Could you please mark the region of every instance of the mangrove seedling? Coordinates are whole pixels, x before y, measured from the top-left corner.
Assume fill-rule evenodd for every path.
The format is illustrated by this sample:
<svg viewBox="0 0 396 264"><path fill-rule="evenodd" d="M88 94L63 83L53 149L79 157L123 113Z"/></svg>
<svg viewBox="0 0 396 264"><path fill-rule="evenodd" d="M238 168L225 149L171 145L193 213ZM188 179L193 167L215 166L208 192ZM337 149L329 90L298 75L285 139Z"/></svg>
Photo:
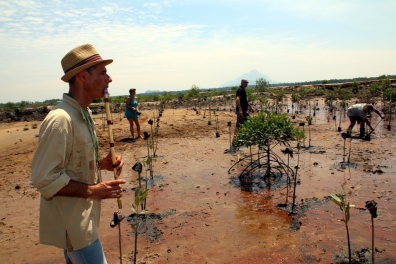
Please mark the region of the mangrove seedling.
<svg viewBox="0 0 396 264"><path fill-rule="evenodd" d="M295 119L295 115L296 109L298 107L294 107L294 103L295 104L299 105L300 99L300 98L299 94L294 93L294 94L291 95L292 103L292 112L294 109L293 115L293 119Z"/></svg>
<svg viewBox="0 0 396 264"><path fill-rule="evenodd" d="M216 137L220 137L219 126L218 115L216 115Z"/></svg>
<svg viewBox="0 0 396 264"><path fill-rule="evenodd" d="M291 148L286 148L283 150L281 150L282 153L286 155L287 155L288 159L287 160L287 166L289 166L289 161L291 156L293 159L293 149ZM291 183L290 178L291 177L287 177L286 190L286 204L288 203L289 191L289 187Z"/></svg>
<svg viewBox="0 0 396 264"><path fill-rule="evenodd" d="M347 236L348 245L349 263L353 263L351 261L351 255L350 238L349 234L348 223L350 219L350 208L353 207L355 207L348 202L347 203L345 195L339 194L335 194L329 193L331 197L333 202L340 207L344 214L344 218L342 220L345 224Z"/></svg>
<svg viewBox="0 0 396 264"><path fill-rule="evenodd" d="M374 218L378 217L377 216L377 203L373 200L369 201L366 201L365 206L366 209L369 210L370 214L371 214L372 230L372 263L374 263L374 255L375 251L374 242Z"/></svg>
<svg viewBox="0 0 396 264"><path fill-rule="evenodd" d="M118 226L119 238L119 250L120 260L120 264L122 264L122 251L121 235L121 227L120 225L121 221L126 217L119 211L115 211L113 215L113 219L110 223L110 227L113 228L116 226Z"/></svg>
<svg viewBox="0 0 396 264"><path fill-rule="evenodd" d="M344 152L343 157L343 163L345 163L346 151L346 145L345 147L346 142L346 138L348 138L348 137L347 133L342 133L341 135L344 140L344 144L343 148Z"/></svg>
<svg viewBox="0 0 396 264"><path fill-rule="evenodd" d="M147 142L147 149L148 153L147 158L145 162L148 166L150 171L150 176L153 177L152 162L152 156L150 156L150 149L153 149L152 142L152 140L149 140L150 136L150 134L148 134L145 130L144 135L144 140L148 141Z"/></svg>
<svg viewBox="0 0 396 264"><path fill-rule="evenodd" d="M299 167L300 153L302 148L301 143L301 139L305 139L305 132L300 130L301 129L296 129L294 132L295 138L297 142L297 151L298 149L297 156L297 164L295 167L294 181L293 192L293 196L292 211L294 211L296 195L296 189L298 178L298 171Z"/></svg>
<svg viewBox="0 0 396 264"><path fill-rule="evenodd" d="M258 115L249 117L247 121L237 130L234 139L234 143L236 147L244 145L249 146L258 145L257 159L249 163L241 173L240 178L246 171L246 174L251 174L255 171L261 174L264 181L267 182L268 187L270 187L271 179L278 179L284 175L294 178L293 170L280 159L273 151L273 145L280 144L290 148L290 141L296 140L299 129L292 124L286 113L278 115L273 112L266 112L262 113L258 113ZM305 132L301 131L302 135L301 140ZM260 162L264 159L264 163Z"/></svg>
<svg viewBox="0 0 396 264"><path fill-rule="evenodd" d="M303 128L304 134L305 132L305 122L300 122L299 125L300 126L304 127ZM305 149L305 137L303 140L303 146Z"/></svg>
<svg viewBox="0 0 396 264"><path fill-rule="evenodd" d="M308 123L308 132L309 142L309 146L307 147L311 147L311 139L310 126L312 125L312 121L313 117L309 115L310 116L306 116L306 119Z"/></svg>
<svg viewBox="0 0 396 264"><path fill-rule="evenodd" d="M312 123L313 117L311 116L306 116L305 118L308 123L308 126L312 125Z"/></svg>
<svg viewBox="0 0 396 264"><path fill-rule="evenodd" d="M140 189L142 188L137 187L135 191L135 194L134 203L131 204L131 208L134 213L136 221L135 223L132 223L132 221L129 222L131 226L135 233L135 237L134 258L134 263L136 264L137 259L136 258L137 248L137 244L138 230L142 227L144 222L143 221L139 216L139 215L143 215L147 213L147 210L139 210L139 208L145 201L149 191L148 189L144 190Z"/></svg>
<svg viewBox="0 0 396 264"><path fill-rule="evenodd" d="M229 128L229 135L230 149L230 151L232 146L231 143L232 145L231 140L231 125L232 125L231 121L228 121L227 125Z"/></svg>
<svg viewBox="0 0 396 264"><path fill-rule="evenodd" d="M139 186L141 189L141 177L140 175L142 171L142 163L138 162L136 163L132 166L132 170L137 172L138 174L138 178Z"/></svg>

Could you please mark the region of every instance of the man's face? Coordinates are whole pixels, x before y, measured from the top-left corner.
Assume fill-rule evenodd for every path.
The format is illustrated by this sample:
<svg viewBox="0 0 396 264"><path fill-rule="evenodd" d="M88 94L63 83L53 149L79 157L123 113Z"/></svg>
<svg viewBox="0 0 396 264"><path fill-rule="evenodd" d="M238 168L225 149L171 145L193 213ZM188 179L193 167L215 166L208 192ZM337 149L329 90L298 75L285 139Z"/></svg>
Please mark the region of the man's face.
<svg viewBox="0 0 396 264"><path fill-rule="evenodd" d="M111 77L107 74L107 71L103 63L99 63L91 72L91 75L88 71L87 92L95 99L102 98L104 95L104 90L108 87L110 82L112 82L112 81Z"/></svg>
<svg viewBox="0 0 396 264"><path fill-rule="evenodd" d="M246 80L242 80L241 85L244 89L245 88L248 86L248 81Z"/></svg>

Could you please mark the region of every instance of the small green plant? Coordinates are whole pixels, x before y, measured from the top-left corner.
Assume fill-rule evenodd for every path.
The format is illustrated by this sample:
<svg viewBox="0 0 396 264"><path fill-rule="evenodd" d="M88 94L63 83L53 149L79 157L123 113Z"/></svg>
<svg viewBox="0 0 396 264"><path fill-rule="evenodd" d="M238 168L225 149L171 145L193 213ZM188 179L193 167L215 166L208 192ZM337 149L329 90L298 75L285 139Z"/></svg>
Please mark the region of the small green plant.
<svg viewBox="0 0 396 264"><path fill-rule="evenodd" d="M355 206L346 201L346 196L341 194L335 194L329 193L332 198L332 201L340 207L344 214L344 218L342 220L345 224L347 235L348 247L349 259L349 263L353 263L351 261L351 255L350 238L349 234L348 223L350 219L350 208Z"/></svg>
<svg viewBox="0 0 396 264"><path fill-rule="evenodd" d="M311 116L306 116L305 118L308 123L308 125L312 125L312 123L313 117Z"/></svg>
<svg viewBox="0 0 396 264"><path fill-rule="evenodd" d="M256 82L255 91L258 92L266 92L268 90L269 86L270 86L268 81L266 79L262 78L258 78L257 80L256 78Z"/></svg>
<svg viewBox="0 0 396 264"><path fill-rule="evenodd" d="M144 161L143 159L143 163L146 167L147 165L148 171L149 169L151 180L153 177L153 158L152 156L148 156ZM146 183L147 185L147 180Z"/></svg>
<svg viewBox="0 0 396 264"><path fill-rule="evenodd" d="M294 116L297 109L297 106L298 106L300 102L300 98L298 94L297 93L293 93L291 96L292 104L292 112L293 116ZM297 104L297 105L296 107L295 104Z"/></svg>
<svg viewBox="0 0 396 264"><path fill-rule="evenodd" d="M375 258L374 257L375 250L374 243L374 218L378 217L377 216L377 203L373 200L369 201L366 201L365 209L369 210L369 211L371 215L372 229L372 263L376 263L374 261Z"/></svg>
<svg viewBox="0 0 396 264"><path fill-rule="evenodd" d="M358 82L354 81L352 87L352 93L356 95L359 91L360 89Z"/></svg>
<svg viewBox="0 0 396 264"><path fill-rule="evenodd" d="M279 171L281 176L285 174L289 177L293 177L291 168L283 162L280 157L275 154L273 149L271 146L279 144L290 148L290 141L296 140L304 137L304 133L299 130L290 120L286 114L282 114L278 115L273 112L265 112L249 118L237 131L234 138L234 146L251 146L258 145L257 159L252 161L245 167L247 168L254 167L250 171L257 168L262 175L263 180L275 179L275 178L279 177ZM261 163L262 160L266 162Z"/></svg>
<svg viewBox="0 0 396 264"><path fill-rule="evenodd" d="M131 226L135 233L135 238L134 259L134 263L136 263L137 243L138 230L142 227L144 223L142 219L138 215L143 215L147 213L147 209L143 209L139 210L139 207L143 207L142 206L146 199L149 191L149 189L144 190L139 187L137 187L135 191L135 194L134 203L131 204L131 208L134 213L136 217L135 219L136 219L135 223L130 223Z"/></svg>
<svg viewBox="0 0 396 264"><path fill-rule="evenodd" d="M293 190L293 194L292 211L294 211L296 196L296 189L298 178L298 173L300 157L300 154L302 147L301 139L302 141L305 137L305 133L303 130L297 129L294 131L294 135L296 142L297 140L297 145L296 147L298 151L297 154L297 164L295 167L294 181Z"/></svg>
<svg viewBox="0 0 396 264"><path fill-rule="evenodd" d="M381 96L382 88L376 81L375 83L371 83L368 88L368 92L369 92L371 97L379 97Z"/></svg>

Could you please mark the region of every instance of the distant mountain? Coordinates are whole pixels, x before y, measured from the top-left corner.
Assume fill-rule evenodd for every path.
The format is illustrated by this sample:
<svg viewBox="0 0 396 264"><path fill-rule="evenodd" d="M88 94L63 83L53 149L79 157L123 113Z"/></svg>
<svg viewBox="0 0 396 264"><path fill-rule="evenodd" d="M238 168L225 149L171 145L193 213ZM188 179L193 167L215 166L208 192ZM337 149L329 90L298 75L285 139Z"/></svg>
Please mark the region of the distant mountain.
<svg viewBox="0 0 396 264"><path fill-rule="evenodd" d="M231 80L222 85L221 87L226 87L239 86L241 82L241 79L245 78L246 79L249 81L249 86L257 84L256 83L256 79L260 78L264 78L266 80L271 84L274 84L278 82L276 82L268 78L268 77L261 73L256 70L253 70L249 72L244 74L233 80Z"/></svg>
<svg viewBox="0 0 396 264"><path fill-rule="evenodd" d="M145 94L156 93L161 93L161 91L157 90L148 90L144 92Z"/></svg>

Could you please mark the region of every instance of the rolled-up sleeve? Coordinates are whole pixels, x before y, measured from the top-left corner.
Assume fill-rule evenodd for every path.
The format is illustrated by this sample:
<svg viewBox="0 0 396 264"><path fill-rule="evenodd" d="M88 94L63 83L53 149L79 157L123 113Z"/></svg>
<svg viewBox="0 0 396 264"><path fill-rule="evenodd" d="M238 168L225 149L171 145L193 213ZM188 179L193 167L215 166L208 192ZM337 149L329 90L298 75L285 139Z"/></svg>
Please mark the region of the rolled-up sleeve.
<svg viewBox="0 0 396 264"><path fill-rule="evenodd" d="M40 128L40 135L38 147L33 158L32 167L32 179L33 185L41 194L46 199L50 199L61 189L69 183L70 179L65 170L69 156L70 156L72 142L71 138L72 134L70 117L66 114L63 114L63 110L56 110L59 112L44 121Z"/></svg>

